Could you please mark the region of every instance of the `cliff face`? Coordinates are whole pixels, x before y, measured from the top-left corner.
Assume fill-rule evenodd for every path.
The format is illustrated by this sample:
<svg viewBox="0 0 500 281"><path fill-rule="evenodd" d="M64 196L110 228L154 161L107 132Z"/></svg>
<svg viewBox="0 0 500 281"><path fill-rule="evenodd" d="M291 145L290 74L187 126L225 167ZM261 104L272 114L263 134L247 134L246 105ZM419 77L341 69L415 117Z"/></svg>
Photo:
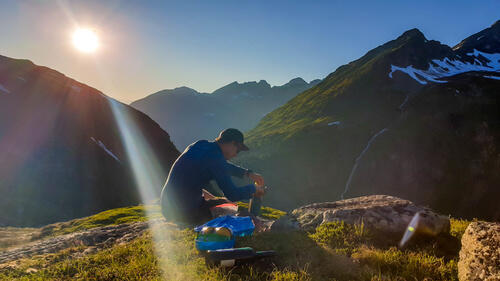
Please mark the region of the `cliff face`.
<svg viewBox="0 0 500 281"><path fill-rule="evenodd" d="M179 153L170 140L169 135L145 114L106 96L97 90L76 81L48 68L35 65L29 61L0 57L0 194L0 225L37 225L89 215L98 211L116 207L136 204L141 201L132 164L136 161L125 143L124 128L129 128L133 138L137 137L144 140L141 144L155 156L157 163L151 179L158 194L171 166Z"/></svg>

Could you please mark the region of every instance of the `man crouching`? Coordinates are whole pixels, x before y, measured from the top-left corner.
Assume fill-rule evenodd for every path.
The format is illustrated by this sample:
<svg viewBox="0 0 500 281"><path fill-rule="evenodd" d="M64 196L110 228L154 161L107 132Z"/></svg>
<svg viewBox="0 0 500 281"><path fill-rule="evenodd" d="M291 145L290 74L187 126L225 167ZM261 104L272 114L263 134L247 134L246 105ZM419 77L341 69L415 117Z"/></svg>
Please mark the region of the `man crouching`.
<svg viewBox="0 0 500 281"><path fill-rule="evenodd" d="M243 142L244 138L242 133L236 129L230 128L222 131L214 141L200 140L188 146L174 163L161 193L161 204L163 216L170 221L192 224L201 224L212 219L210 208L217 205L232 201L238 201L252 198L254 194L260 197L265 194L264 181L262 176L251 171L235 165L226 161L233 158L241 151L250 150ZM208 185L210 180L215 180L227 199L219 199L203 196L203 188ZM256 183L240 187L236 187L232 181L230 176L248 177Z"/></svg>

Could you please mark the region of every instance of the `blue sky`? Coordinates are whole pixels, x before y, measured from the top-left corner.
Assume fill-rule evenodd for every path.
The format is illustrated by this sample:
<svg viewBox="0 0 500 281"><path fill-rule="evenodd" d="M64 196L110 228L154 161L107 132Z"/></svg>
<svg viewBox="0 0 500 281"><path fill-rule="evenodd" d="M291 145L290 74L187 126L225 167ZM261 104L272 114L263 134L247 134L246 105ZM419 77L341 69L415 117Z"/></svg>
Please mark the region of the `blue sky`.
<svg viewBox="0 0 500 281"><path fill-rule="evenodd" d="M302 77L307 81L317 78L323 78L340 66L360 57L373 48L395 38L408 29L419 28L427 37L452 46L468 36L488 27L500 18L500 0L470 1L298 1L208 1L119 1L115 0L95 1L2 0L0 8L0 54L11 57L31 59L36 64L48 66L98 89L111 96L127 103L162 89L187 86L202 92L209 92L234 81L244 82L265 79L272 85L281 85L295 77ZM95 54L81 54L71 46L71 33L77 26L90 27L97 30L102 45Z"/></svg>

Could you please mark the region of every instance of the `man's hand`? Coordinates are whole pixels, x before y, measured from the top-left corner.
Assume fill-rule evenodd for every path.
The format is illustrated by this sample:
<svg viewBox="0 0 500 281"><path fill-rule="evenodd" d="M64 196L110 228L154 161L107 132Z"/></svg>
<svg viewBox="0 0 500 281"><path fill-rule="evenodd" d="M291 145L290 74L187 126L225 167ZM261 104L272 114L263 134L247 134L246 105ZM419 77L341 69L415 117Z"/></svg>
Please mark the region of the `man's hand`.
<svg viewBox="0 0 500 281"><path fill-rule="evenodd" d="M248 177L255 182L256 186L261 187L263 187L265 183L263 178L260 174L254 173L250 173L249 172Z"/></svg>
<svg viewBox="0 0 500 281"><path fill-rule="evenodd" d="M211 193L204 189L202 189L202 196L203 196L205 200L213 199L217 197L211 194Z"/></svg>

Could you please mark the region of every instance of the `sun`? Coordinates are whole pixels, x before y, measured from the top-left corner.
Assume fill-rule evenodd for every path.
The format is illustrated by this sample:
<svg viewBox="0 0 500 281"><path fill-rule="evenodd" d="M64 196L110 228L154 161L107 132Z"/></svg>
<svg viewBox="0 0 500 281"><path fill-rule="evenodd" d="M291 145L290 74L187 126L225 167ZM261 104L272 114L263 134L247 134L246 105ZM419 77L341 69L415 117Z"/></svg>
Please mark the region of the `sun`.
<svg viewBox="0 0 500 281"><path fill-rule="evenodd" d="M99 46L99 42L97 34L93 30L84 28L81 28L74 31L72 37L72 41L75 48L82 52L87 53L92 53L96 51Z"/></svg>

